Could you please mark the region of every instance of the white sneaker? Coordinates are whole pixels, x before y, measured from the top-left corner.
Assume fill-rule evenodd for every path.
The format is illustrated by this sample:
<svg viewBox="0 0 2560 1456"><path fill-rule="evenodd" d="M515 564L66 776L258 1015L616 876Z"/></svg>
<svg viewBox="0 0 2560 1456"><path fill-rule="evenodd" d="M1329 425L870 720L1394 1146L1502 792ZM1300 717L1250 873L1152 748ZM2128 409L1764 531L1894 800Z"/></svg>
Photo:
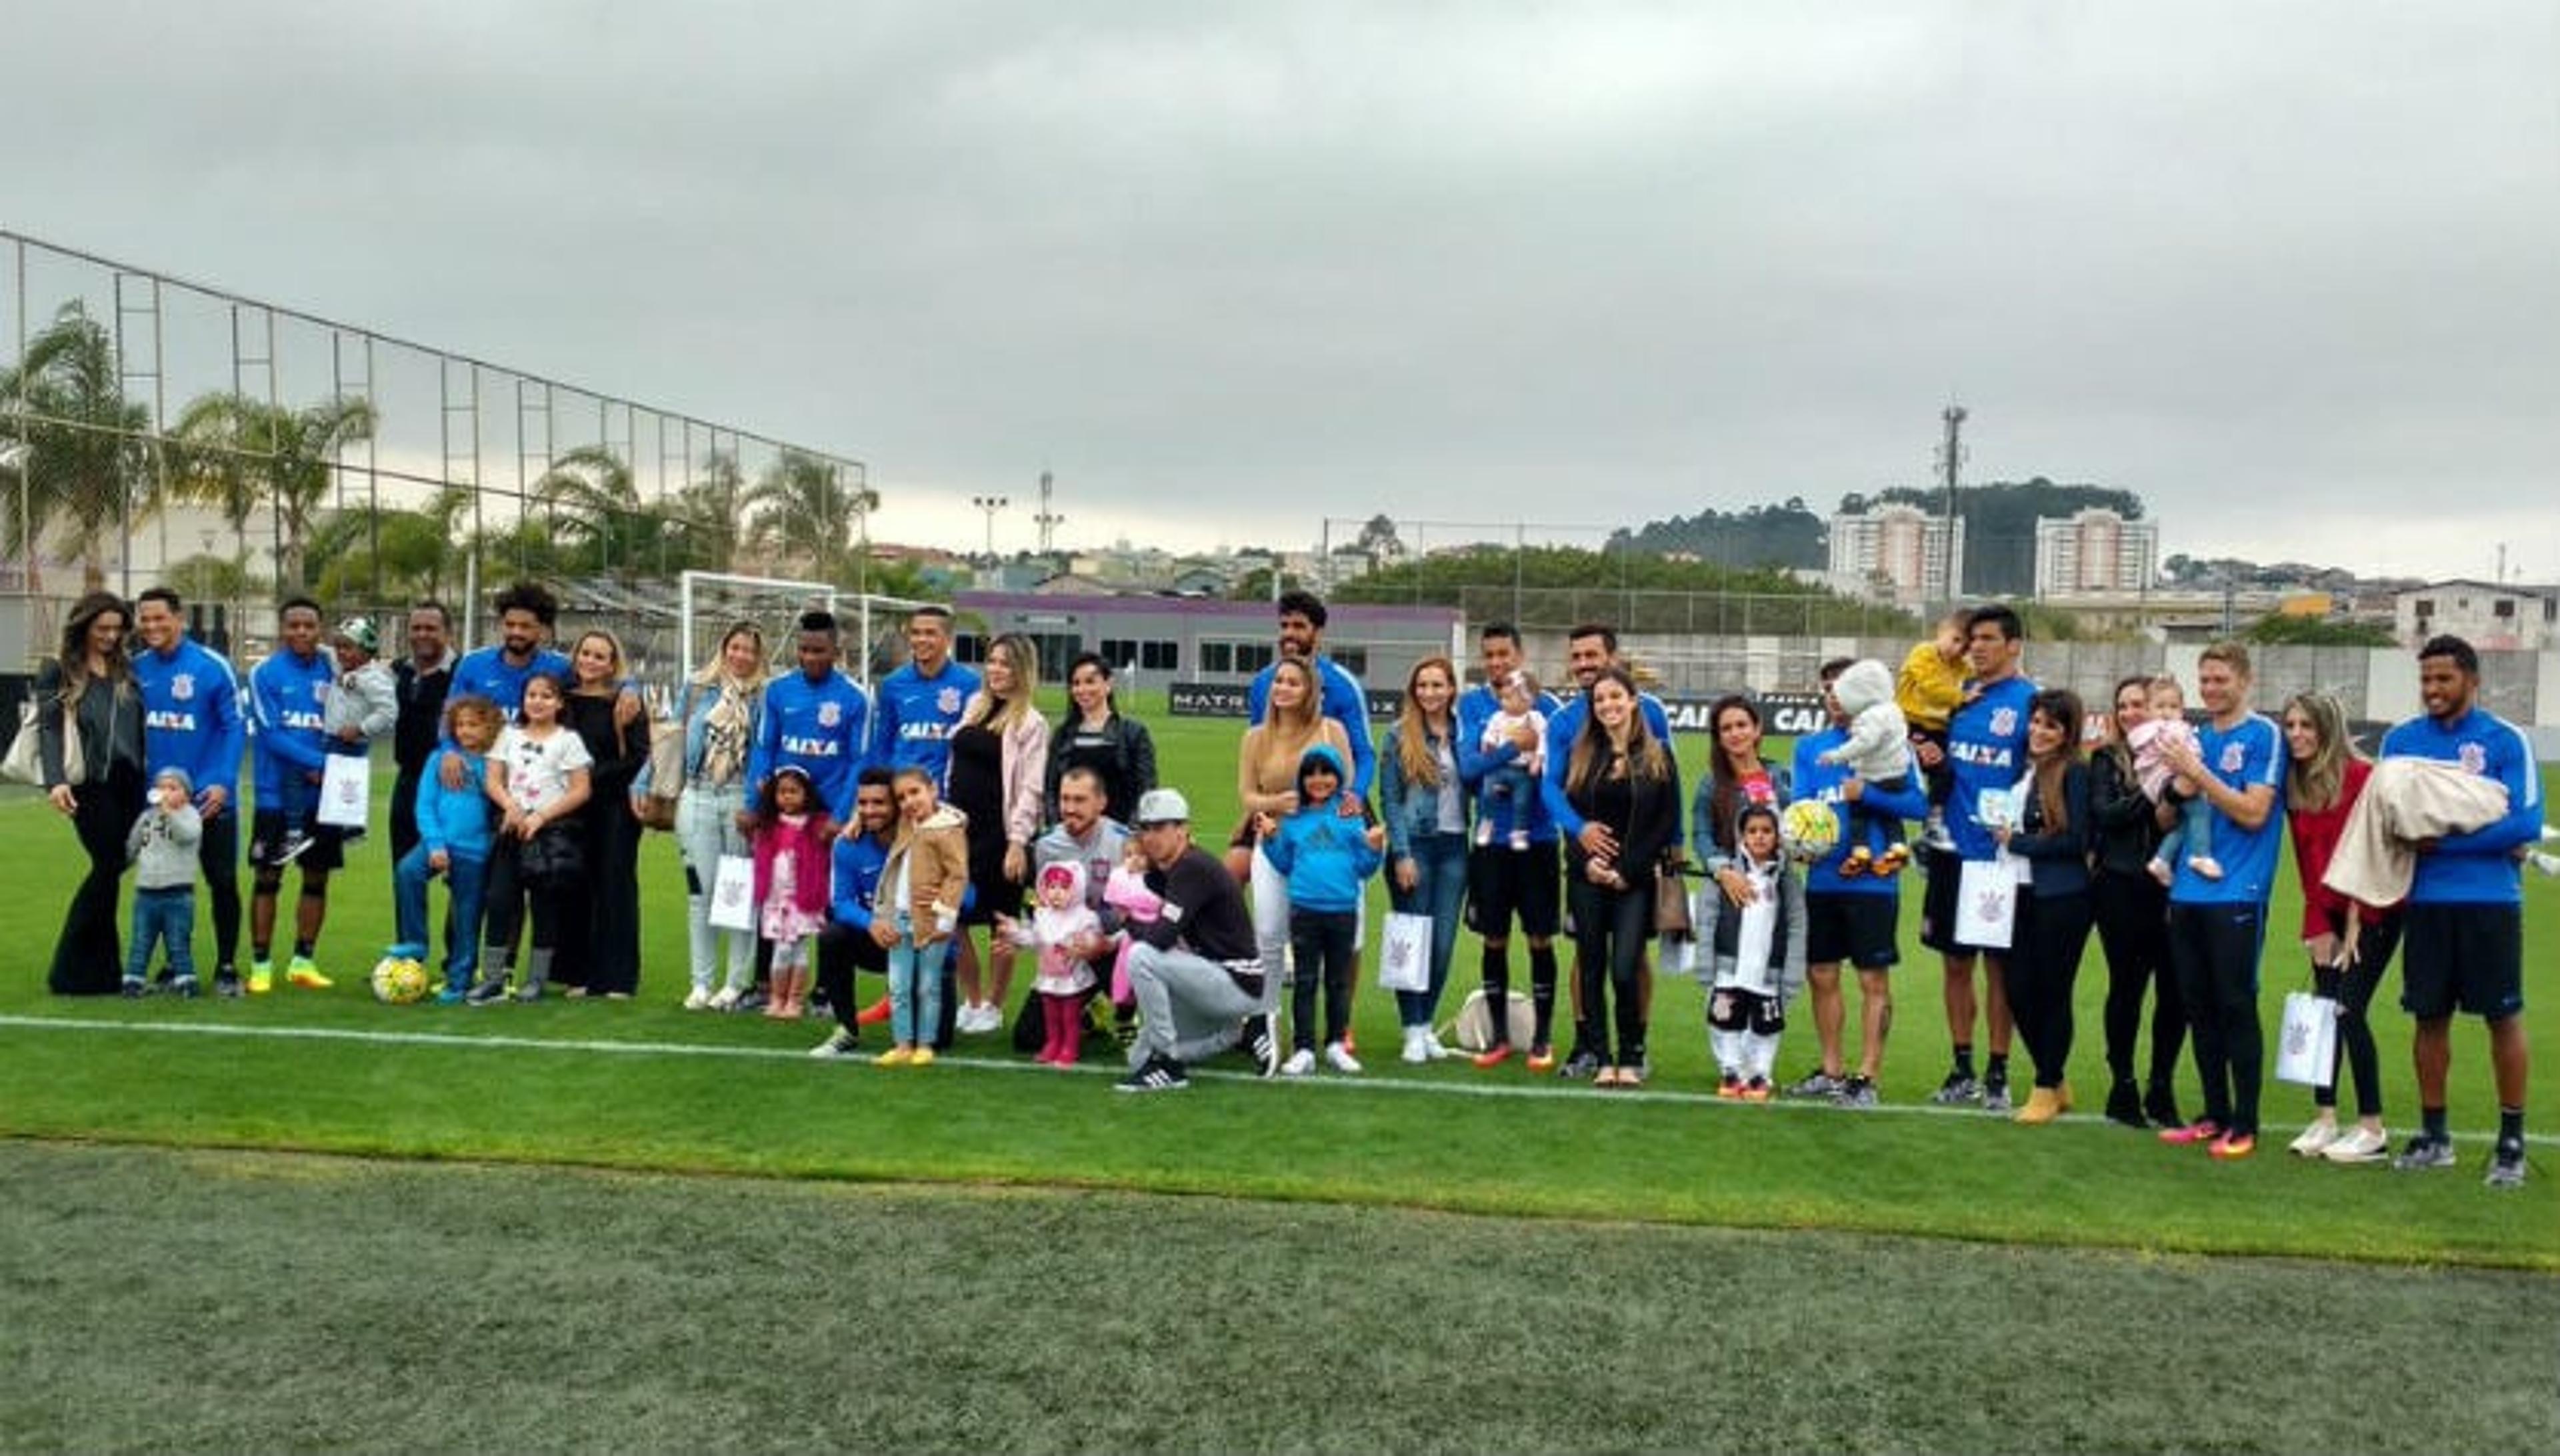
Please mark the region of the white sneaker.
<svg viewBox="0 0 2560 1456"><path fill-rule="evenodd" d="M724 986L709 997L707 1005L710 1010L726 1012L735 1010L739 1004L741 993L736 989Z"/></svg>
<svg viewBox="0 0 2560 1456"><path fill-rule="evenodd" d="M1328 1046L1325 1052L1326 1060L1337 1071L1348 1074L1360 1074L1363 1069L1345 1044L1338 1042Z"/></svg>
<svg viewBox="0 0 2560 1456"><path fill-rule="evenodd" d="M2560 856L2536 850L2526 852L2526 861L2527 865L2541 875L2548 877L2560 877Z"/></svg>
<svg viewBox="0 0 2560 1456"><path fill-rule="evenodd" d="M2387 1133L2358 1126L2344 1130L2322 1150L2321 1156L2329 1162L2348 1165L2378 1163L2388 1157L2389 1145Z"/></svg>
<svg viewBox="0 0 2560 1456"><path fill-rule="evenodd" d="M1301 1049L1293 1052L1280 1066L1279 1074L1285 1077L1301 1077L1309 1074L1315 1069L1315 1054L1311 1050Z"/></svg>
<svg viewBox="0 0 2560 1456"><path fill-rule="evenodd" d="M2340 1129L2333 1120L2323 1117L2312 1123L2289 1144L2289 1150L2296 1156L2308 1158L2320 1156L2340 1137Z"/></svg>
<svg viewBox="0 0 2560 1456"><path fill-rule="evenodd" d="M955 1031L970 1035L984 1035L997 1029L1000 1019L993 1006L986 1004L964 1004L955 1021Z"/></svg>
<svg viewBox="0 0 2560 1456"><path fill-rule="evenodd" d="M1420 1033L1422 1046L1429 1059L1434 1061L1446 1059L1455 1054L1453 1050L1439 1040L1435 1032L1425 1027Z"/></svg>
<svg viewBox="0 0 2560 1456"><path fill-rule="evenodd" d="M1408 1064L1424 1064L1431 1058L1426 1044L1429 1034L1425 1029L1407 1027L1404 1032L1400 1060Z"/></svg>
<svg viewBox="0 0 2560 1456"><path fill-rule="evenodd" d="M835 1058L853 1055L858 1049L858 1043L853 1033L839 1028L824 1041L810 1051L809 1055L816 1058Z"/></svg>
<svg viewBox="0 0 2560 1456"><path fill-rule="evenodd" d="M701 1011L712 1005L713 993L705 986L694 986L683 1001L683 1009L690 1011Z"/></svg>

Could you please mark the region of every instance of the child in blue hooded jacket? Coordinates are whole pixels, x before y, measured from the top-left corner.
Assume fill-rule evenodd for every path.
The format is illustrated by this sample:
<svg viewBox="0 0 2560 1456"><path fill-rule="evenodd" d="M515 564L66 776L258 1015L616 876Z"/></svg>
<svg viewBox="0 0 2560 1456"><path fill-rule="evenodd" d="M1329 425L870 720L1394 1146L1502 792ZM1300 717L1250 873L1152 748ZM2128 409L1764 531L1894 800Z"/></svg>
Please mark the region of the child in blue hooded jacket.
<svg viewBox="0 0 2560 1456"><path fill-rule="evenodd" d="M1298 807L1284 818L1257 814L1256 827L1267 859L1288 882L1293 966L1292 1024L1295 1052L1281 1067L1282 1075L1299 1076L1313 1071L1316 1061L1315 1015L1318 986L1325 990L1325 1057L1339 1072L1356 1073L1361 1069L1348 1044L1363 882L1378 872L1383 859L1385 829L1361 816L1346 816L1340 796L1347 776L1343 756L1329 744L1319 744L1306 751L1297 769Z"/></svg>

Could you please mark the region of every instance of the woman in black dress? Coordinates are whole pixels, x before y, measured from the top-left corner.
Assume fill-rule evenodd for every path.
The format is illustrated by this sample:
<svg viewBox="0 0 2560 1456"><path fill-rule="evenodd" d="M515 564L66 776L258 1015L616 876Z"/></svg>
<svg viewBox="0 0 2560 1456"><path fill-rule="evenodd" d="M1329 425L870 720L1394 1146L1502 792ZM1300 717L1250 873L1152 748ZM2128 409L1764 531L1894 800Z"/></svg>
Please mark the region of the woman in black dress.
<svg viewBox="0 0 2560 1456"><path fill-rule="evenodd" d="M954 1014L957 1033L990 1033L1003 1028L1015 954L1013 942L991 931L996 915L1019 916L1030 872L1030 846L1040 828L1050 726L1034 705L1039 670L1036 650L1026 637L1007 633L990 643L981 690L969 699L950 737L951 760L945 801L966 813L972 900L961 916L963 947L957 966L961 1005ZM972 926L988 926L986 995L981 999L979 964L966 934Z"/></svg>
<svg viewBox="0 0 2560 1456"><path fill-rule="evenodd" d="M627 671L618 641L609 631L589 630L577 639L570 654L572 685L564 706L567 726L580 736L592 758L587 801L577 813L585 867L583 904L566 906L553 977L569 988L565 994L627 999L636 992L639 972L639 900L637 860L642 823L631 790L648 755L650 727L644 719L618 724L614 707Z"/></svg>

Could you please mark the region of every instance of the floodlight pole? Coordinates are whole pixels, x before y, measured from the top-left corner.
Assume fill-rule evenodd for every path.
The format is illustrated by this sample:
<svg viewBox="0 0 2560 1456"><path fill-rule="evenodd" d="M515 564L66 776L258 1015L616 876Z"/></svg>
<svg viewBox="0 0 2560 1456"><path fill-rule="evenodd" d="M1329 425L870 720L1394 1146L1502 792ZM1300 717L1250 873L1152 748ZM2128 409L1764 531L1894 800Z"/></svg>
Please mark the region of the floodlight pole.
<svg viewBox="0 0 2560 1456"><path fill-rule="evenodd" d="M992 567L997 560L993 545L993 523L997 514L1010 506L1009 498L1002 496L972 496L971 504L985 513L985 559Z"/></svg>

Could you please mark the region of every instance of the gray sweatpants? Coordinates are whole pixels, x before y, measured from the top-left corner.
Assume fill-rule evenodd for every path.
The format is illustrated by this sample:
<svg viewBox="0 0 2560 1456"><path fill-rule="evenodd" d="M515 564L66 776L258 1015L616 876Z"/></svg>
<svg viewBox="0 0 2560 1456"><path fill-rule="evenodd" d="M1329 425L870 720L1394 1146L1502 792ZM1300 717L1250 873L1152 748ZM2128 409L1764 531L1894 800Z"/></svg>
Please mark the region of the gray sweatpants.
<svg viewBox="0 0 2560 1456"><path fill-rule="evenodd" d="M1139 1035L1128 1052L1133 1068L1155 1053L1186 1062L1206 1058L1237 1044L1241 1019L1267 1010L1264 997L1240 988L1224 965L1179 948L1163 950L1141 943L1131 948L1128 966L1130 982L1141 1020Z"/></svg>

